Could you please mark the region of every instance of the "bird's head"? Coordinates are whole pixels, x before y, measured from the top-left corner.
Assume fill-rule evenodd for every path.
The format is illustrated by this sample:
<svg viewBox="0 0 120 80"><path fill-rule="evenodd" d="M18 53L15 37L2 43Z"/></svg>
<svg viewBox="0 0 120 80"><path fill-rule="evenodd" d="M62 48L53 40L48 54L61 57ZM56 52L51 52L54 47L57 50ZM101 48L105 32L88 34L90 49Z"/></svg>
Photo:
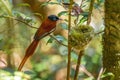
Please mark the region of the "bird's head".
<svg viewBox="0 0 120 80"><path fill-rule="evenodd" d="M53 21L56 21L61 20L55 15L52 15L48 16L48 20L49 19Z"/></svg>

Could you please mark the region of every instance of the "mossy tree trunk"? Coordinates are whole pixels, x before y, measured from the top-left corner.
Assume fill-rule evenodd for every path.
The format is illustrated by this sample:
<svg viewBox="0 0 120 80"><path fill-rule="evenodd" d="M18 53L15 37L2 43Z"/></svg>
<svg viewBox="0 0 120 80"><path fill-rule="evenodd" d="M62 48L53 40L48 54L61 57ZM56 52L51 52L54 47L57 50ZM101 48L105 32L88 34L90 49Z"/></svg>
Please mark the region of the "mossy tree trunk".
<svg viewBox="0 0 120 80"><path fill-rule="evenodd" d="M111 72L115 75L114 76L114 80L120 80L120 0L105 0L105 32L103 36L104 40L103 43L104 47L103 52L103 66L105 70L106 68L105 73ZM104 78L104 80L112 80L109 78L113 77L113 76L109 76L109 77Z"/></svg>

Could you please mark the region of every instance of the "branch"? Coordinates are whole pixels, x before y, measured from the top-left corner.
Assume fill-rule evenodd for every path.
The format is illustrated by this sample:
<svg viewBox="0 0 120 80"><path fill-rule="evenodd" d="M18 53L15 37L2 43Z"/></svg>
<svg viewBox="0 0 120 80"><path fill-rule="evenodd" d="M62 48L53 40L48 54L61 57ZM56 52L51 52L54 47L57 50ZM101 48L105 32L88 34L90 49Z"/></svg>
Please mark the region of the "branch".
<svg viewBox="0 0 120 80"><path fill-rule="evenodd" d="M91 20L92 11L93 9L95 0L91 0L90 4L88 17L87 24L88 26L90 24Z"/></svg>
<svg viewBox="0 0 120 80"><path fill-rule="evenodd" d="M84 0L82 0L80 6L81 9L82 4Z"/></svg>
<svg viewBox="0 0 120 80"><path fill-rule="evenodd" d="M1 17L7 18L11 18L12 19L20 22L23 23L28 26L32 28L38 29L38 28L31 25L26 22L24 22L24 21L10 16L5 16L4 15L0 16Z"/></svg>
<svg viewBox="0 0 120 80"><path fill-rule="evenodd" d="M59 41L54 37L52 35L48 35L52 38L58 43L66 47L68 47L68 45L66 45Z"/></svg>
<svg viewBox="0 0 120 80"><path fill-rule="evenodd" d="M100 34L103 33L104 33L104 31L100 31L100 32L95 33L95 36Z"/></svg>
<svg viewBox="0 0 120 80"><path fill-rule="evenodd" d="M29 24L28 23L16 18L8 16L0 16L1 17L7 18L11 18L12 19L20 22L25 24L26 25L31 28L38 29L38 28L33 26ZM66 47L68 47L68 46L59 41L54 37L52 35L48 35L55 40L57 42L62 45ZM0 31L0 33L4 32L5 31Z"/></svg>
<svg viewBox="0 0 120 80"><path fill-rule="evenodd" d="M100 70L97 80L100 80L101 79L101 75L103 74L104 71L103 68L103 66Z"/></svg>
<svg viewBox="0 0 120 80"><path fill-rule="evenodd" d="M81 50L79 53L78 57L77 64L75 72L74 80L79 80L77 78L78 76L80 65L81 60L83 53L84 50Z"/></svg>
<svg viewBox="0 0 120 80"><path fill-rule="evenodd" d="M68 25L68 57L67 70L67 79L65 80L70 80L69 76L70 78L70 72L71 60L71 49L70 42L69 41L70 37L69 33L71 28L71 14L72 8L73 0L70 0L69 12L68 19L69 20Z"/></svg>

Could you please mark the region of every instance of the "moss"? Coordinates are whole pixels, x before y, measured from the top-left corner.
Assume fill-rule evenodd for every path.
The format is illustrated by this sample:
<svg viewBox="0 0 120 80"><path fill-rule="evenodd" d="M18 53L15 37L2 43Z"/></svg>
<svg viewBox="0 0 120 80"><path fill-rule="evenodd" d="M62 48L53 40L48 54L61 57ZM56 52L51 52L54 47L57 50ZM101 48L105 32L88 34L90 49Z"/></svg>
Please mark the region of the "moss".
<svg viewBox="0 0 120 80"><path fill-rule="evenodd" d="M103 58L103 66L106 70L106 73L110 72L114 74L115 75L115 79L113 80L120 80L120 74L118 74L120 71L120 54L119 56L120 52L120 23L119 25L120 21L120 13L119 15L120 11L120 5L119 7L120 0L106 0L105 3L105 32L103 37L104 39L103 45L104 43ZM110 77L106 77L108 78L102 79L105 80L110 80Z"/></svg>
<svg viewBox="0 0 120 80"><path fill-rule="evenodd" d="M70 40L70 44L73 48L83 50L86 46L91 40L94 35L94 30L91 26L85 25L81 25L77 27L73 27L70 32L70 38L69 42Z"/></svg>

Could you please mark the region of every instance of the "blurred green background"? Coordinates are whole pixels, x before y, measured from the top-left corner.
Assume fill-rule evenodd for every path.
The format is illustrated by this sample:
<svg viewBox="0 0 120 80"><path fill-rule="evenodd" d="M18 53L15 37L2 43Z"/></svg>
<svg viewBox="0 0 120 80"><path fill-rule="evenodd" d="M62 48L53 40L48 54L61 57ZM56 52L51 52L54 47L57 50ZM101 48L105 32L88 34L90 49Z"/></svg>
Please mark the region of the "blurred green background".
<svg viewBox="0 0 120 80"><path fill-rule="evenodd" d="M24 55L26 48L28 47L32 40L35 32L41 23L45 18L47 16L51 14L55 14L58 15L66 21L64 21L58 22L56 31L52 34L56 39L66 45L67 45L67 29L68 25L67 24L68 20L66 15L67 15L65 11L69 8L65 5L61 4L63 0L51 0L47 2L44 0L37 1L25 0L0 0L0 80L65 80L66 76L67 68L67 47L63 45L60 44L55 40L49 36L48 36L41 40L33 56L28 60L24 66L23 71L24 72L18 72L17 69ZM79 80L96 80L98 77L99 73L102 68L102 36L103 35L99 34L98 35L93 38L93 39L86 48L84 52L84 54L81 61L81 65L79 75ZM104 29L103 20L103 13L104 15L103 9L104 5L104 0L96 0L94 4L94 8L91 22L91 26L93 26L95 30L95 32L99 32ZM83 25L86 21L86 17L87 17L85 13L88 12L88 11L90 0L85 0L82 4L83 14L79 14L75 15L72 16L72 26L76 26L75 25L76 16L79 17L78 23ZM75 70L76 63L77 61L78 55L76 51L72 51L71 54L71 63L72 61L71 68L71 79L73 78ZM79 6L82 0L75 0L75 3L80 3L78 4ZM69 0L64 1L69 2Z"/></svg>

